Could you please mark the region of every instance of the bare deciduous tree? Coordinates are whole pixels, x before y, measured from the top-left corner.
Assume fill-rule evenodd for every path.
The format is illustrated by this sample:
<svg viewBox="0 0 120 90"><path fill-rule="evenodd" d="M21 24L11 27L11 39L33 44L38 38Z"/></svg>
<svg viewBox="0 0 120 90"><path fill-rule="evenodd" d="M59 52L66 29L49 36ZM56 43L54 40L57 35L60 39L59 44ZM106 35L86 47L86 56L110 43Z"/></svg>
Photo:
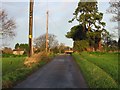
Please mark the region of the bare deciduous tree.
<svg viewBox="0 0 120 90"><path fill-rule="evenodd" d="M112 0L109 2L110 6L107 10L108 13L114 14L111 20L111 21L116 22L120 21L120 0L116 0L112 1Z"/></svg>
<svg viewBox="0 0 120 90"><path fill-rule="evenodd" d="M108 13L114 14L112 18L111 19L112 22L117 22L118 24L118 26L114 26L116 27L114 28L118 30L118 35L119 37L118 42L119 44L118 45L120 49L120 25L119 27L120 21L120 0L116 0L112 1L112 0L109 2L110 6L107 10Z"/></svg>
<svg viewBox="0 0 120 90"><path fill-rule="evenodd" d="M0 39L13 38L15 35L16 24L14 20L14 19L8 17L8 15L5 11L5 10L0 9Z"/></svg>
<svg viewBox="0 0 120 90"><path fill-rule="evenodd" d="M60 43L59 47L58 45L59 53L64 53L64 51L66 47L64 43Z"/></svg>
<svg viewBox="0 0 120 90"><path fill-rule="evenodd" d="M44 34L40 36L39 37L34 39L35 48L36 47L41 49L39 50L45 50L45 46L46 38L46 34ZM58 46L58 41L56 40L56 36L52 34L48 34L48 38L49 42L48 41L49 47L49 49L56 48L54 47Z"/></svg>

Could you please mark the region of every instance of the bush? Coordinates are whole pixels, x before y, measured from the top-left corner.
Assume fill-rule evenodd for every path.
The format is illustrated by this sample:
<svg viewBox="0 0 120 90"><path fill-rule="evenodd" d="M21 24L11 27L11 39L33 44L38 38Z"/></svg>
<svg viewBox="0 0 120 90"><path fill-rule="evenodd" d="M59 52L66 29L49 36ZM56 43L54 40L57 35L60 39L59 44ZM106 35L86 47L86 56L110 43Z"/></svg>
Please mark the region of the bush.
<svg viewBox="0 0 120 90"><path fill-rule="evenodd" d="M82 51L86 50L89 46L89 44L87 40L81 40L79 41L75 41L74 43L74 47L73 47L75 51Z"/></svg>

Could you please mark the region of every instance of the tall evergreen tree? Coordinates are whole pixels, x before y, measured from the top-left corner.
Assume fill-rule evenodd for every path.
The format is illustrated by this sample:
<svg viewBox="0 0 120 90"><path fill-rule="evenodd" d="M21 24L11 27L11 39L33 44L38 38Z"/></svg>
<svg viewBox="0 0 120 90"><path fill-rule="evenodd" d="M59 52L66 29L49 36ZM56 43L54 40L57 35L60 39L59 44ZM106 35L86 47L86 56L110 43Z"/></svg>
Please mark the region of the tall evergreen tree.
<svg viewBox="0 0 120 90"><path fill-rule="evenodd" d="M97 1L95 0L86 0L86 2L82 0L78 3L78 6L73 14L74 15L73 19L68 22L71 22L75 20L75 19L80 23L78 24L82 24L84 28L85 31L86 27L89 31L92 30L98 30L102 29L105 25L105 22L102 22L103 14L104 13L98 12L98 10ZM91 28L95 27L94 28L94 29Z"/></svg>
<svg viewBox="0 0 120 90"><path fill-rule="evenodd" d="M18 49L20 45L19 44L18 42L15 46L15 49Z"/></svg>
<svg viewBox="0 0 120 90"><path fill-rule="evenodd" d="M106 24L104 23L106 22L102 22L103 14L104 13L98 12L98 10L97 1L95 0L89 0L83 1L85 0L80 0L80 2L78 4L77 9L76 7L74 14L73 12L74 17L68 22L72 23L72 21L76 20L80 23L78 24L80 25L72 27L70 32L67 32L67 33L66 37L71 38L75 41L78 40L83 40L87 39L85 40L89 41L89 45L93 47L95 47L95 46L99 47L99 44L101 40L101 32L106 29L104 29L104 28ZM74 36L76 36L79 38L74 38ZM79 27L81 28L74 28L76 27L80 26ZM82 39L78 37L82 36ZM93 40L94 40L94 43L92 44ZM98 45L93 45L96 44ZM92 39L92 42L91 41Z"/></svg>

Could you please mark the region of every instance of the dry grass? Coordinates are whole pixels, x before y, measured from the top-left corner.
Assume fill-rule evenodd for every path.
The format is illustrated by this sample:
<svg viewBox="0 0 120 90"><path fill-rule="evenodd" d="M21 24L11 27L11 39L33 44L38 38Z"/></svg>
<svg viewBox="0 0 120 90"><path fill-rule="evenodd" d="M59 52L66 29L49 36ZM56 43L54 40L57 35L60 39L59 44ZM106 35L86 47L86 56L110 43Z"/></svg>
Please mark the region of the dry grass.
<svg viewBox="0 0 120 90"><path fill-rule="evenodd" d="M41 61L44 55L44 58L46 56L47 58L48 54L44 52L40 52L40 53L35 54L31 57L27 57L25 60L24 65L28 67L31 67L33 63L34 64L35 64Z"/></svg>

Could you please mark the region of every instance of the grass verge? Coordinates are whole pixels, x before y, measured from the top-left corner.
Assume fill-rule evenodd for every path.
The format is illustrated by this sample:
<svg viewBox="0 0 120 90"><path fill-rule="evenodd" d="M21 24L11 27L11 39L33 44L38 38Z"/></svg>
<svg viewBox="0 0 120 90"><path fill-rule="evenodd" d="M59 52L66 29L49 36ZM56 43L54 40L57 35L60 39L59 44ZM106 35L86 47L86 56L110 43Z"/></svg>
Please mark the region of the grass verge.
<svg viewBox="0 0 120 90"><path fill-rule="evenodd" d="M90 89L91 88L118 88L118 85L112 77L107 73L96 65L83 58L77 53L73 53L72 56L73 56L75 60L78 64L79 65L85 79Z"/></svg>
<svg viewBox="0 0 120 90"><path fill-rule="evenodd" d="M97 52L93 52L87 53L89 52L84 52L82 53L81 54L81 58L82 56L85 60L86 59L92 63L93 63L102 69L107 73L119 84L118 77L118 54L116 53L107 53Z"/></svg>

